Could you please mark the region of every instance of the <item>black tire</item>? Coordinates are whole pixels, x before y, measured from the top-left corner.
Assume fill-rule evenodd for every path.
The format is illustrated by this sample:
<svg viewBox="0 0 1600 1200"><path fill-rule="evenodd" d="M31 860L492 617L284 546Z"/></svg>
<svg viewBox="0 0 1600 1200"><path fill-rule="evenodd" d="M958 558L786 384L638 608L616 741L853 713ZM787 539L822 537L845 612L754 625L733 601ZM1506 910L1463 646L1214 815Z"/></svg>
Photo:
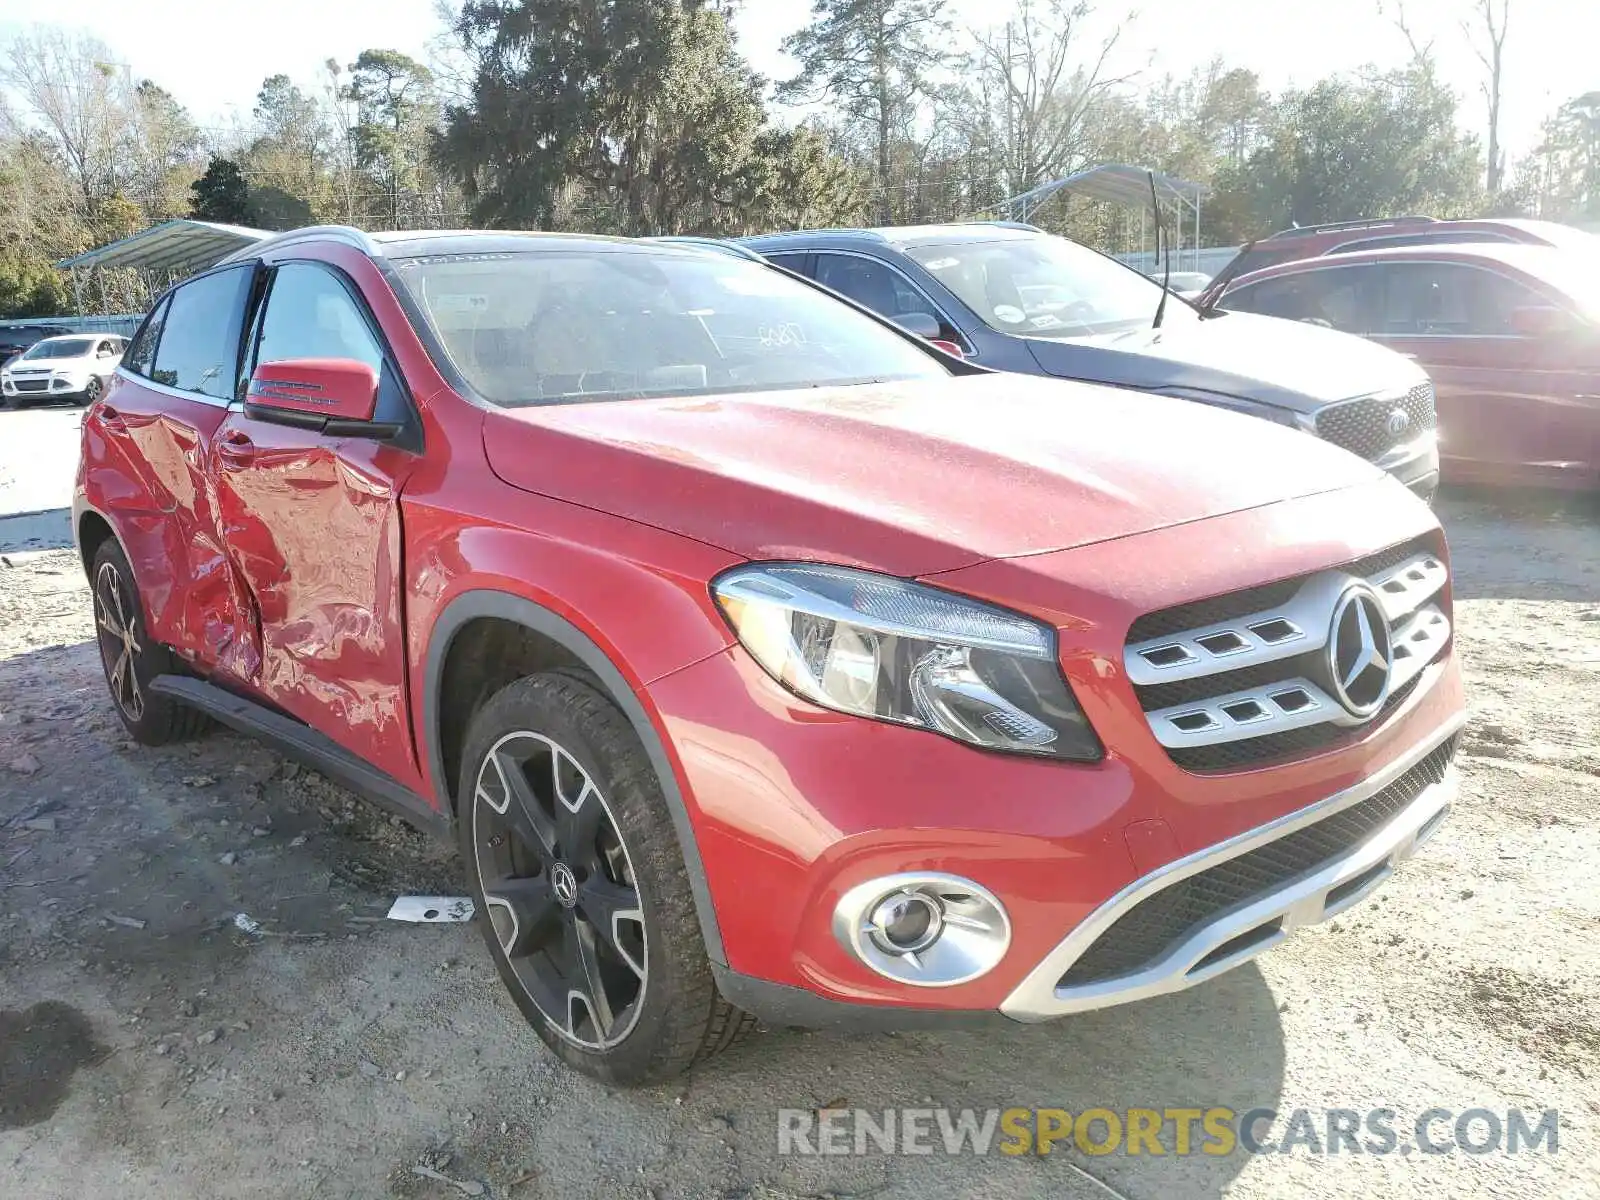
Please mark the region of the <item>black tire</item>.
<svg viewBox="0 0 1600 1200"><path fill-rule="evenodd" d="M457 824L468 880L487 946L505 985L524 1016L559 1057L589 1077L626 1086L670 1078L731 1044L754 1026L754 1019L723 1000L712 976L683 857L657 776L626 717L584 677L558 672L522 678L493 696L471 721L463 757ZM575 899L561 899L562 868L565 864ZM600 1006L591 1001L584 979L599 979Z"/></svg>
<svg viewBox="0 0 1600 1200"><path fill-rule="evenodd" d="M149 638L140 596L133 573L116 539L108 537L95 552L90 575L97 643L114 708L130 736L139 743L154 746L190 739L210 729L211 721L203 714L164 696L152 694L148 685L157 675L182 671L170 651Z"/></svg>
<svg viewBox="0 0 1600 1200"><path fill-rule="evenodd" d="M102 381L97 377L91 376L78 402L79 406L87 408L100 398L104 389Z"/></svg>

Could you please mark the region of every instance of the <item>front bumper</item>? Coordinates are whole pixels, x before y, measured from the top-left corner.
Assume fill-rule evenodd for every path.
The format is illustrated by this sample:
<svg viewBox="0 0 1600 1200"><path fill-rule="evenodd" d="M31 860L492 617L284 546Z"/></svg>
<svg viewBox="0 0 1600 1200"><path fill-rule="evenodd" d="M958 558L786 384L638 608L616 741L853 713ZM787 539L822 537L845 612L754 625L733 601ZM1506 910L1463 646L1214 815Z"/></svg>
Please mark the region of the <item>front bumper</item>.
<svg viewBox="0 0 1600 1200"><path fill-rule="evenodd" d="M88 381L79 382L74 380L39 377L18 381L8 377L0 382L0 393L6 400L14 402L55 401L77 401L86 398L89 385Z"/></svg>
<svg viewBox="0 0 1600 1200"><path fill-rule="evenodd" d="M1431 503L1440 481L1440 460L1436 435L1432 431L1394 448L1375 461L1374 465L1388 472L1424 500Z"/></svg>
<svg viewBox="0 0 1600 1200"><path fill-rule="evenodd" d="M1300 831L1355 811L1443 746L1447 760L1462 719L1459 670L1453 656L1435 667L1401 708L1357 744L1289 765L1205 778L1153 759L1147 772L1119 759L1081 768L988 755L926 733L811 709L783 691L735 648L650 686L678 769L726 959L719 974L729 999L771 1021L796 1025L897 1027L970 1020L983 1013L1028 1021L1136 1000L1207 980L1370 893L1433 829L1453 798L1456 777L1447 771L1357 831L1236 893L1208 906L1082 986L1062 980L1126 912L1186 881L1209 882L1218 866L1245 864ZM988 888L1005 907L1013 935L1004 959L985 975L954 987L917 987L877 975L841 945L831 921L844 895L867 881L916 870L960 876ZM1169 779L1200 804L1189 821L1162 800ZM732 701L741 686L754 704Z"/></svg>
<svg viewBox="0 0 1600 1200"><path fill-rule="evenodd" d="M1369 896L1440 826L1457 794L1459 783L1453 760L1454 742L1465 719L1460 716L1414 750L1358 785L1300 811L1168 865L1141 878L1100 907L1057 946L1004 1001L1000 1011L1017 1020L1030 1022L1144 999L1196 985L1240 965L1285 940L1296 929L1331 918ZM1103 938L1114 938L1141 906L1159 903L1184 881L1200 879L1255 857L1249 871L1269 877L1273 862L1293 861L1291 841L1312 841L1317 828L1402 786L1420 771L1425 776L1395 802L1400 809L1359 842L1212 914L1190 927L1156 959L1131 972L1085 982L1073 981L1072 971Z"/></svg>
<svg viewBox="0 0 1600 1200"><path fill-rule="evenodd" d="M1199 985L1278 945L1299 928L1327 920L1367 899L1441 826L1456 796L1460 780L1451 759L1464 716L1368 780L1301 811L1159 869L1130 884L1081 923L1046 955L998 1007L985 1010L855 1002L823 996L811 989L760 979L717 964L713 968L724 997L770 1024L822 1029L883 1030L978 1028L1039 1021L1129 1003ZM1298 874L1220 911L1193 927L1160 958L1133 972L1083 986L1062 982L1084 955L1135 909L1172 888L1253 855L1272 854L1288 840L1371 801L1432 760L1444 760L1436 775L1388 820L1361 841Z"/></svg>

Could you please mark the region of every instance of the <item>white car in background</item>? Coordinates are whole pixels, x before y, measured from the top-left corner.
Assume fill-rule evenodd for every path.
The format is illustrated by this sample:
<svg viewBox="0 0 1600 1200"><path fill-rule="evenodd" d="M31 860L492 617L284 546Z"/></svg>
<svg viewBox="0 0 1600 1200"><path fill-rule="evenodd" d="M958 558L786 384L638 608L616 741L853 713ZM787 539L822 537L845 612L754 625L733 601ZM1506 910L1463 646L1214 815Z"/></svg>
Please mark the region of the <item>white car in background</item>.
<svg viewBox="0 0 1600 1200"><path fill-rule="evenodd" d="M120 336L107 334L76 334L49 338L38 342L0 369L0 406L20 408L32 401L71 401L86 406L99 398L121 361L129 340Z"/></svg>

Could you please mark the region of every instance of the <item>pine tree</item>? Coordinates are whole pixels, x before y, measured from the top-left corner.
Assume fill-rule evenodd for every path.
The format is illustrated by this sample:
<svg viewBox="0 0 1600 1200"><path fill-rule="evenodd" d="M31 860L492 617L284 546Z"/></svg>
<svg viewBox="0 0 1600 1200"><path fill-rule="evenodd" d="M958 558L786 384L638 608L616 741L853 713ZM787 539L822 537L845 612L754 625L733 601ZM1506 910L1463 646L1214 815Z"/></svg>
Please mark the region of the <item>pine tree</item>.
<svg viewBox="0 0 1600 1200"><path fill-rule="evenodd" d="M943 14L947 0L814 0L811 25L786 38L782 48L802 64L800 74L778 86L781 99L800 102L833 101L849 121L869 126L876 157L879 219L887 225L895 216L892 190L894 141L898 132L910 121L918 95L926 94L928 75L948 58L944 40L949 28Z"/></svg>
<svg viewBox="0 0 1600 1200"><path fill-rule="evenodd" d="M249 191L247 183L237 163L225 158L213 157L206 171L191 187L193 198L189 215L193 219L234 224L246 224L250 218Z"/></svg>

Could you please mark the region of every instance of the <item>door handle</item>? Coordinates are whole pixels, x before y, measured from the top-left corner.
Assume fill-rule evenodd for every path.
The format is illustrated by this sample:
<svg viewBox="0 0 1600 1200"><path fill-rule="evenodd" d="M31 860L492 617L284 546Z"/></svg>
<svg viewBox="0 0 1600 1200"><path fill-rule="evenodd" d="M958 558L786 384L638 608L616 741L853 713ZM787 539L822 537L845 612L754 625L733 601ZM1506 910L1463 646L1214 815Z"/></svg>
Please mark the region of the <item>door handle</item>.
<svg viewBox="0 0 1600 1200"><path fill-rule="evenodd" d="M123 419L120 411L102 399L98 407L98 414L103 424L117 428L123 428Z"/></svg>
<svg viewBox="0 0 1600 1200"><path fill-rule="evenodd" d="M256 455L256 445L246 434L233 430L223 436L218 447L218 455L224 469L242 469L252 464Z"/></svg>

